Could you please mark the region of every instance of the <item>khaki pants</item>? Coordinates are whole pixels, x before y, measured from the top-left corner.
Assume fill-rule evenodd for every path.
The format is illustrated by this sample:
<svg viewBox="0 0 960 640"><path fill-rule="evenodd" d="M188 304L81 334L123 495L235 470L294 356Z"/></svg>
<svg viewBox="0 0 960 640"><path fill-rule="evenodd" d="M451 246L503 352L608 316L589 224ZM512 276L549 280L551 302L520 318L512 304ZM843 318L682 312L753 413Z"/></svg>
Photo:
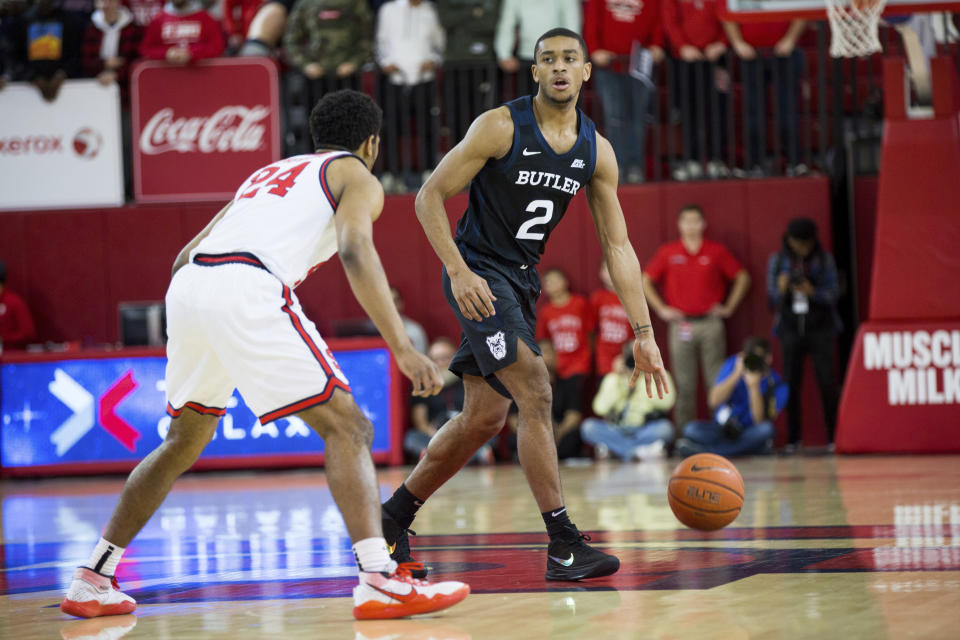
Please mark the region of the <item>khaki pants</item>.
<svg viewBox="0 0 960 640"><path fill-rule="evenodd" d="M679 433L688 422L696 419L697 361L698 352L705 390L709 391L726 357L725 327L721 318L715 317L707 317L699 319L671 322L669 328L669 344L672 372L676 386L677 398L674 410L674 422ZM689 336L682 336L681 325L684 321L690 324Z"/></svg>

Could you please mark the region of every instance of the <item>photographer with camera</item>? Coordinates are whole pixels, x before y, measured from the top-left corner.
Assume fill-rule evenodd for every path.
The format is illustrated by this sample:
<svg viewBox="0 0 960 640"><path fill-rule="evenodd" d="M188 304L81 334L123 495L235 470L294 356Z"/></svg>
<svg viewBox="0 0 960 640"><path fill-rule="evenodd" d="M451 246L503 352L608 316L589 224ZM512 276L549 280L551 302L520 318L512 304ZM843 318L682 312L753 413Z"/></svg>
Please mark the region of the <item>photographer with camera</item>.
<svg viewBox="0 0 960 640"><path fill-rule="evenodd" d="M677 441L676 451L683 456L706 452L727 456L771 453L775 434L773 421L786 404L789 394L787 386L772 368L772 352L769 340L761 337L748 337L745 342L743 351L726 359L709 393L708 402L714 413L714 421L690 421L683 429L683 437Z"/></svg>
<svg viewBox="0 0 960 640"><path fill-rule="evenodd" d="M790 393L790 399L787 405L788 433L785 453L796 452L801 445L802 407L802 386L805 356L810 355L821 397L828 440L828 448L832 449L838 404L835 356L837 335L841 327L837 306L839 291L837 268L833 256L823 249L818 239L816 223L808 218L796 218L788 223L781 250L770 256L767 272L767 289L771 308L776 312L774 332L780 339L784 358L784 370Z"/></svg>
<svg viewBox="0 0 960 640"><path fill-rule="evenodd" d="M600 417L584 419L581 428L581 436L584 441L594 446L596 459L603 459L612 454L625 461L665 457L666 446L674 441L674 430L667 413L672 409L676 399L672 377L667 374L668 387L662 398L647 395L644 385L636 384L631 389L630 380L635 365L632 342L628 342L613 360L612 371L604 376L592 404L593 412Z"/></svg>

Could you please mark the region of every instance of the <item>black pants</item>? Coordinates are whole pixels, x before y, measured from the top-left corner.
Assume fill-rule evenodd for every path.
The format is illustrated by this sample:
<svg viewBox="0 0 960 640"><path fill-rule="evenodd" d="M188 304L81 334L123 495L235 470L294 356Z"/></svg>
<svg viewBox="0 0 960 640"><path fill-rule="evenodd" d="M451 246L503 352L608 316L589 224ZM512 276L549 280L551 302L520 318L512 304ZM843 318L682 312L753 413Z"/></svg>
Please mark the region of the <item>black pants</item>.
<svg viewBox="0 0 960 640"><path fill-rule="evenodd" d="M730 81L728 76L723 83L717 74L727 74L726 60L724 56L714 63L703 61L690 63L678 60L674 61L675 85L675 103L680 113L683 138L683 160L722 160L727 146L727 107L730 97L727 88Z"/></svg>
<svg viewBox="0 0 960 640"><path fill-rule="evenodd" d="M437 155L437 119L439 111L436 102L436 84L432 81L411 85L395 85L386 80L383 84L383 104L384 116L383 127L384 137L381 147L385 152L386 170L395 174L419 173L435 167Z"/></svg>
<svg viewBox="0 0 960 640"><path fill-rule="evenodd" d="M788 443L795 444L801 442L802 418L802 387L805 359L808 354L812 361L822 403L829 442L834 442L838 396L835 355L836 347L836 338L832 332L815 332L802 335L782 328L780 337L783 351L785 374L789 389L789 397L787 405L788 429Z"/></svg>

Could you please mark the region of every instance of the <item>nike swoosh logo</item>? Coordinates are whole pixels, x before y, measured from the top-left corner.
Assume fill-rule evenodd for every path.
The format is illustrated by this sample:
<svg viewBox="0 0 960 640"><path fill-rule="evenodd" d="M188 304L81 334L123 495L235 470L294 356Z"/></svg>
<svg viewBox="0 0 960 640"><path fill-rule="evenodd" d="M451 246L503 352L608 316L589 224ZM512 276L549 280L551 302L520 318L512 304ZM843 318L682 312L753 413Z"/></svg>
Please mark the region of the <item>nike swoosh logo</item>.
<svg viewBox="0 0 960 640"><path fill-rule="evenodd" d="M551 512L551 516L554 517L562 513L566 510L565 506L563 509L553 512Z"/></svg>
<svg viewBox="0 0 960 640"><path fill-rule="evenodd" d="M405 604L415 601L419 595L417 591L413 588L406 594L400 594L382 589L373 585L368 585L379 592L393 599Z"/></svg>
<svg viewBox="0 0 960 640"><path fill-rule="evenodd" d="M574 561L574 554L571 553L568 559L565 560L557 557L549 556L552 560L562 565L563 566L568 567L572 565Z"/></svg>
<svg viewBox="0 0 960 640"><path fill-rule="evenodd" d="M541 151L530 151L526 148L524 148L522 152L523 157L524 156L529 156L536 155L541 153Z"/></svg>
<svg viewBox="0 0 960 640"><path fill-rule="evenodd" d="M729 472L729 470L723 467L705 466L699 466L695 462L690 468L690 472L695 472L711 470L716 470L720 471Z"/></svg>

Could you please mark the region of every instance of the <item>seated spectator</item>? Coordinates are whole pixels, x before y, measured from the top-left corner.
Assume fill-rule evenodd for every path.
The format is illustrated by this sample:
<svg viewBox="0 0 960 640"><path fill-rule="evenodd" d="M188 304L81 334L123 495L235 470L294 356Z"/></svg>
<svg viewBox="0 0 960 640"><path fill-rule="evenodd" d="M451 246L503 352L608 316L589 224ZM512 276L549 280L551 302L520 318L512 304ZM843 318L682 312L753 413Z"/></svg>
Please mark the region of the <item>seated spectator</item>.
<svg viewBox="0 0 960 640"><path fill-rule="evenodd" d="M79 76L79 63L82 34L82 28L73 16L62 9L58 0L37 0L36 4L25 13L21 38L26 64L26 80L30 81L39 89L45 101L51 102L55 100L64 81L69 77L74 78Z"/></svg>
<svg viewBox="0 0 960 640"><path fill-rule="evenodd" d="M372 44L373 15L366 3L353 0L298 0L289 19L283 41L288 60L310 80L316 80L326 75L340 79L352 76L371 58Z"/></svg>
<svg viewBox="0 0 960 640"><path fill-rule="evenodd" d="M731 80L726 64L727 43L723 28L718 16L716 0L662 0L663 24L675 58L676 105L680 111L683 136L683 158L674 165L673 177L681 181L701 178L703 171L702 160L706 160L707 177L712 178L730 177L730 170L723 161L727 132L727 104ZM705 148L706 158L701 157L701 146Z"/></svg>
<svg viewBox="0 0 960 640"><path fill-rule="evenodd" d="M414 397L411 404L411 418L412 428L408 430L404 438L404 451L415 460L422 457L431 439L446 422L460 413L464 402L464 386L462 380L447 369L458 347L453 341L445 337L434 339L429 348L428 355L441 371L444 384L442 389L437 395L426 397ZM483 445L473 456L469 462L488 464L494 461L493 451L490 443Z"/></svg>
<svg viewBox="0 0 960 640"><path fill-rule="evenodd" d="M437 160L437 116L435 73L441 61L445 44L445 38L433 4L422 0L393 0L383 4L378 13L375 54L377 62L388 80L383 84L384 140L387 174L383 178L386 191L403 191L418 188L429 175ZM402 184L390 183L400 175Z"/></svg>
<svg viewBox="0 0 960 640"><path fill-rule="evenodd" d="M173 65L185 65L196 60L217 57L223 54L225 46L223 32L219 23L206 11L201 9L190 0L171 0L153 20L147 28L141 47L141 54L147 59L164 60Z"/></svg>
<svg viewBox="0 0 960 640"><path fill-rule="evenodd" d="M779 137L780 150L786 159L786 174L791 176L808 174L809 170L801 161L799 121L799 108L801 77L805 64L803 52L795 47L806 26L805 20L797 19L790 22L737 23L723 22L731 46L741 61L741 73L746 109L746 153L745 164L748 176L762 176L770 173L771 165L766 156L765 133L768 129L765 115L772 110L766 108L766 98L769 84L773 83L779 112L779 122L774 130ZM772 64L765 64L766 51L773 51Z"/></svg>
<svg viewBox="0 0 960 640"><path fill-rule="evenodd" d="M515 75L516 89L511 93L513 97L530 94L534 89L531 68L534 64L534 51L537 40L544 33L554 28L566 28L579 33L581 25L581 2L577 0L503 0L495 36L494 47L500 68L506 73ZM506 95L503 100L510 99Z"/></svg>
<svg viewBox="0 0 960 640"><path fill-rule="evenodd" d="M781 341L785 374L790 394L787 409L788 432L785 453L795 452L802 444L802 387L806 356L810 356L818 385L830 450L833 446L838 400L838 387L836 379L836 340L842 324L836 307L839 294L838 275L834 257L820 245L816 223L808 218L797 218L790 221L784 235L781 250L770 256L768 263L767 288L770 305L775 312L774 332Z"/></svg>
<svg viewBox="0 0 960 640"><path fill-rule="evenodd" d="M598 392L593 401L592 408L599 418L588 418L583 421L581 434L584 441L594 446L597 459L604 459L611 453L622 460L639 460L664 457L667 446L674 440L674 428L667 416L675 401L673 380L667 375L668 389L661 400L655 393L653 397L647 396L646 385L637 382L631 390L630 381L635 364L632 340L614 360L612 372L604 376Z"/></svg>
<svg viewBox="0 0 960 640"><path fill-rule="evenodd" d="M104 86L117 82L121 89L124 104L128 104L129 73L133 60L138 57L143 31L135 22L131 11L121 4L120 0L97 0L97 9L92 16L84 37L82 60L84 74L88 77L95 77Z"/></svg>
<svg viewBox="0 0 960 640"><path fill-rule="evenodd" d="M559 458L579 457L581 448L580 425L583 414L583 399L585 380L590 373L591 363L590 335L594 329L592 313L587 298L570 292L568 280L562 270L553 267L544 273L542 280L543 290L549 299L537 315L536 337L541 346L551 347L556 356L556 381L553 407L557 423L555 430ZM545 350L544 360L548 361Z"/></svg>
<svg viewBox="0 0 960 640"><path fill-rule="evenodd" d="M228 37L228 45L231 51L236 51L244 42L249 28L264 0L223 0L223 25Z"/></svg>
<svg viewBox="0 0 960 640"><path fill-rule="evenodd" d="M614 360L621 352L625 344L633 342L633 334L629 319L613 286L605 261L601 265L599 275L602 287L590 295L590 308L594 316L594 324L597 333L595 347L595 371L598 376L603 376L613 371Z"/></svg>
<svg viewBox="0 0 960 640"><path fill-rule="evenodd" d="M651 98L656 95L655 77L652 66L664 60L663 41L659 2L622 3L605 0L588 0L584 14L584 38L589 49L595 75L594 80L602 106L604 133L614 147L623 182L642 183L645 178L645 166L646 136L649 123Z"/></svg>
<svg viewBox="0 0 960 640"><path fill-rule="evenodd" d="M786 404L789 393L787 386L772 367L772 354L769 340L759 337L750 337L745 342L742 352L729 357L724 363L709 393L708 402L715 415L713 421L692 421L683 427L683 437L677 441L676 450L682 457L704 452L727 456L771 453L775 434L773 421Z"/></svg>
<svg viewBox="0 0 960 640"><path fill-rule="evenodd" d="M421 353L427 353L428 344L428 340L426 332L420 323L403 314L404 306L404 301L400 292L396 287L391 287L391 292L394 303L400 316L407 334L417 351Z"/></svg>
<svg viewBox="0 0 960 640"><path fill-rule="evenodd" d="M6 262L0 261L0 352L14 350L22 350L35 336L35 326L28 307L22 297L13 291L6 287L7 273Z"/></svg>

